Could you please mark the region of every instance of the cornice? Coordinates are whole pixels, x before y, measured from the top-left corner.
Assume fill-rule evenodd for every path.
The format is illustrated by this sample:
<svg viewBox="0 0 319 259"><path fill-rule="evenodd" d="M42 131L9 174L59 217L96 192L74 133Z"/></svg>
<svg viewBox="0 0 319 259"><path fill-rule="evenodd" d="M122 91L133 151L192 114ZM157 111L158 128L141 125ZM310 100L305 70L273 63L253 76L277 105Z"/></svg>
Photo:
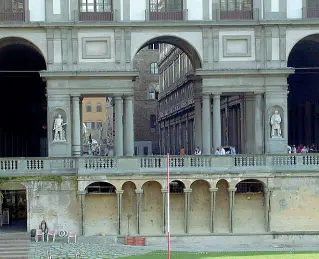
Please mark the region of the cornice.
<svg viewBox="0 0 319 259"><path fill-rule="evenodd" d="M263 75L272 76L276 76L280 75L283 76L287 76L294 73L296 69L292 68L276 68L272 69L235 69L215 70L204 70L200 69L196 70L196 76L200 76L203 78L208 78L224 76L228 76L232 77L236 76L265 76Z"/></svg>
<svg viewBox="0 0 319 259"><path fill-rule="evenodd" d="M121 28L125 29L132 28L141 28L145 27L150 28L179 28L181 27L198 29L199 26L203 28L210 27L208 28L233 27L261 26L284 26L288 27L303 26L319 26L319 20L309 20L297 19L295 20L261 20L257 21L253 20L245 21L216 21L212 20L206 21L176 21L172 22L168 21L163 22L161 21L140 21L120 22L103 22L101 21L88 23L86 22L36 22L20 23L16 22L10 23L1 23L0 28L10 28L14 29L29 28L41 28L46 29L59 27L60 28L103 28L107 27L114 28Z"/></svg>
<svg viewBox="0 0 319 259"><path fill-rule="evenodd" d="M49 79L71 78L93 78L91 77L97 78L118 79L134 80L139 74L139 72L137 71L41 71L39 76Z"/></svg>

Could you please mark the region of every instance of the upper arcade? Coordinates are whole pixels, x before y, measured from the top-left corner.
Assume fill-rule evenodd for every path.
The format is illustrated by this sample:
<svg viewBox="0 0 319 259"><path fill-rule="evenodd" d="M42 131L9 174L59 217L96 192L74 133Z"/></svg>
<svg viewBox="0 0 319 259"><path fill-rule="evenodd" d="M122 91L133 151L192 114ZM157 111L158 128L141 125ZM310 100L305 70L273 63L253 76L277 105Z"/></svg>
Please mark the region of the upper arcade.
<svg viewBox="0 0 319 259"><path fill-rule="evenodd" d="M201 0L197 1L189 0L176 0L172 1L156 0L126 0L122 1L106 0L77 0L73 1L51 0L20 0L16 1L3 1L0 4L0 22L83 22L87 23L104 22L146 22L153 21L157 22L166 21L232 21L275 20L308 19L319 19L319 8L312 0L299 1L277 0L248 0L241 2L225 0Z"/></svg>

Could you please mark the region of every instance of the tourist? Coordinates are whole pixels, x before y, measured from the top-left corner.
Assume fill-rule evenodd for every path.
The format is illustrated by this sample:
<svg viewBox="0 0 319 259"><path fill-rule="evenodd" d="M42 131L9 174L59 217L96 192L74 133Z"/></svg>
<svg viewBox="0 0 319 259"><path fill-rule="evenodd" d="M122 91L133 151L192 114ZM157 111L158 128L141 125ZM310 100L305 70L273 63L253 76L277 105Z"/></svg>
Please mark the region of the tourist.
<svg viewBox="0 0 319 259"><path fill-rule="evenodd" d="M197 147L195 151L195 155L201 155L202 152L201 151L199 147Z"/></svg>

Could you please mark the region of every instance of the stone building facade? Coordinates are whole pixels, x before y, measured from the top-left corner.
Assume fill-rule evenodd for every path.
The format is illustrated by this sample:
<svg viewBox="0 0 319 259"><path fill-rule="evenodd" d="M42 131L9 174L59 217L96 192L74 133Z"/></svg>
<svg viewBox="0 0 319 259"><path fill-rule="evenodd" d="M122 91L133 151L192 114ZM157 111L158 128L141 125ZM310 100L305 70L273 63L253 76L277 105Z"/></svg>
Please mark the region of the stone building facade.
<svg viewBox="0 0 319 259"><path fill-rule="evenodd" d="M158 111L157 103L158 95L158 68L157 63L159 59L159 44L155 43L148 46L138 52L133 59L133 68L139 71L139 75L134 84L134 127L135 155L144 155L159 154L158 139L159 141L159 133L157 125Z"/></svg>
<svg viewBox="0 0 319 259"><path fill-rule="evenodd" d="M317 51L319 30L318 13L311 1L259 0L248 1L244 9L215 0L184 0L172 10L155 2L139 0L105 1L105 9L76 1L59 1L30 0L21 2L20 6L10 6L10 14L0 5L0 80L3 87L2 117L0 121L1 141L0 175L6 177L6 184L1 187L4 194L4 205L9 207L8 194L25 190L28 230L35 228L44 217L57 229L73 230L82 233L94 233L103 229L107 233L119 234L128 214L136 215L135 232L140 228L142 233L165 233L165 167L170 164L173 179L180 182L173 184L181 195L172 195L175 203L173 215L175 223L183 213L188 229L177 222L175 232L203 233L212 232L215 215L218 224L213 227L219 231L246 231L240 227L251 222L252 231L303 231L307 233L317 228L316 207L318 196L318 158L317 154L286 155L290 131L289 120L298 108L299 119L295 123L295 142L318 140L318 119L301 119L310 114L317 118L318 104L316 98L308 99L317 95L313 74L319 66L312 50ZM170 151L186 144L190 154L196 144L202 147L203 156L174 157L168 162L165 157L134 157L134 82L140 73L132 67L134 58L139 51L156 42L175 45L188 56L194 72L180 87L187 97L186 87L194 93L195 99L184 114L191 114L191 105L195 123L188 123L192 118L175 117L188 124L187 129L195 126L194 140L186 141L186 133ZM89 96L111 97L114 101L114 137L115 157L81 157L81 99ZM236 137L244 156L209 156L213 148L222 145L224 136L222 108L225 97L236 106L243 101L233 116L242 135ZM169 132L178 129L180 123L162 116L160 121ZM47 138L48 157L36 158L41 155L41 138ZM289 95L300 96L295 106L289 106L288 91ZM161 104L166 92L159 92ZM254 215L246 208L254 206ZM274 113L277 117L276 122L271 124ZM99 210L102 204L110 209ZM296 88L305 95L296 94ZM105 190L102 196L94 194ZM249 191L243 196L242 190ZM13 106L14 97L18 100ZM299 131L298 125L304 129Z"/></svg>

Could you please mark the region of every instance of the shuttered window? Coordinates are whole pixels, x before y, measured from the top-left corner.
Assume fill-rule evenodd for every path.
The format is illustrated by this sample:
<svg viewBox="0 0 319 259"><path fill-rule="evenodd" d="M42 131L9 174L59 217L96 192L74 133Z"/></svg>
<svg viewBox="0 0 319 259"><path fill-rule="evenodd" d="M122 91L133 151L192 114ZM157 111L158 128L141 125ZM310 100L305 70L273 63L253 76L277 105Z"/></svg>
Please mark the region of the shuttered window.
<svg viewBox="0 0 319 259"><path fill-rule="evenodd" d="M242 11L252 10L253 6L253 4L252 0L220 0L220 5L221 11L231 11L244 10Z"/></svg>
<svg viewBox="0 0 319 259"><path fill-rule="evenodd" d="M315 9L319 8L319 0L307 0L307 8L311 8Z"/></svg>

